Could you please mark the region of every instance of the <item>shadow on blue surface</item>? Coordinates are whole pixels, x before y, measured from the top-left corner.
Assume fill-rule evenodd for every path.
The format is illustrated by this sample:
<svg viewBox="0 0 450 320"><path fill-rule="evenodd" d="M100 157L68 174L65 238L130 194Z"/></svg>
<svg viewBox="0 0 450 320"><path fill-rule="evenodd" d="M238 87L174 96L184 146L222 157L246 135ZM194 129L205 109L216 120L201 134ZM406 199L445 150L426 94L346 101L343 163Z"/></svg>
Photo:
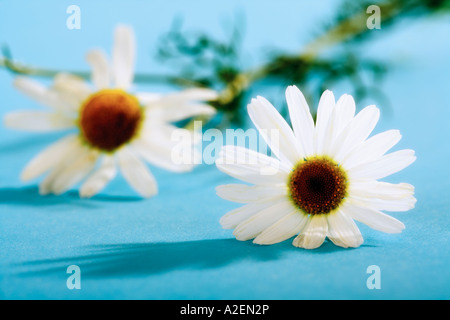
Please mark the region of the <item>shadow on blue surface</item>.
<svg viewBox="0 0 450 320"><path fill-rule="evenodd" d="M111 196L98 194L91 200L81 199L77 191L70 191L58 196L51 195L43 196L39 194L39 188L36 186L25 186L27 187L9 188L0 188L0 204L18 205L33 206L31 207L40 206L65 205L69 204L84 207L95 207L95 201L124 202L142 201L143 199L139 197L129 196L119 196L115 195Z"/></svg>
<svg viewBox="0 0 450 320"><path fill-rule="evenodd" d="M70 265L76 265L80 267L84 277L91 277L95 278L151 275L163 273L173 270L214 268L245 260L267 261L280 259L285 253L294 251L298 254L308 255L329 253L342 250L350 250L338 247L330 242L326 242L318 249L312 251L299 249L291 245L290 241L270 246L261 246L248 242L241 242L234 239L212 239L192 241L167 243L136 243L100 245L88 247L89 253L85 255L61 258L30 261L19 265L29 270L18 274L26 276L64 275L66 268Z"/></svg>

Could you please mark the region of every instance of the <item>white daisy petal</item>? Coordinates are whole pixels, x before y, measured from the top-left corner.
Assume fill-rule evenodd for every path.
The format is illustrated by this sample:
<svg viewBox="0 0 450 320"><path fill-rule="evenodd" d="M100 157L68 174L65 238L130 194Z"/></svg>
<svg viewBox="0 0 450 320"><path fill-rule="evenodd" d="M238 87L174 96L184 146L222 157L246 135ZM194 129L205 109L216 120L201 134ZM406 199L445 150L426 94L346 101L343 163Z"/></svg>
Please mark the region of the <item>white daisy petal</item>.
<svg viewBox="0 0 450 320"><path fill-rule="evenodd" d="M89 198L100 192L116 175L117 171L115 160L113 156L106 155L103 158L99 168L94 171L86 180L80 188L79 192L81 197L85 198Z"/></svg>
<svg viewBox="0 0 450 320"><path fill-rule="evenodd" d="M256 237L267 228L293 211L293 205L286 200L271 205L271 206L265 208L239 224L235 229L233 233L237 240L245 241Z"/></svg>
<svg viewBox="0 0 450 320"><path fill-rule="evenodd" d="M157 185L155 179L146 166L136 155L131 152L128 148L124 147L119 151L117 153L119 166L124 177L127 181L135 190L137 192L144 197L150 197L157 194Z"/></svg>
<svg viewBox="0 0 450 320"><path fill-rule="evenodd" d="M226 146L222 148L220 156L216 161L216 165L218 169L242 181L254 184L269 184L286 183L289 172L288 169L281 163L275 159L254 151L240 147L230 146Z"/></svg>
<svg viewBox="0 0 450 320"><path fill-rule="evenodd" d="M335 148L343 143L343 141L339 141L338 138L343 139L341 136L342 132L348 125L354 117L356 107L353 99L350 95L344 94L338 100L335 107L333 108L327 124L322 130L324 130L322 134L323 137L323 141L320 146L321 150L324 154L333 155L335 152Z"/></svg>
<svg viewBox="0 0 450 320"><path fill-rule="evenodd" d="M141 105L145 106L146 107L152 105L156 102L160 100L163 95L158 93L142 92L137 92L136 94L135 92L135 97L140 101Z"/></svg>
<svg viewBox="0 0 450 320"><path fill-rule="evenodd" d="M201 149L202 133L195 128L192 130L176 127L172 125L146 118L141 128L141 132L135 141L131 143L134 147L140 148L144 152L142 155L148 162L175 172L183 172L192 170L195 165L201 162L202 153Z"/></svg>
<svg viewBox="0 0 450 320"><path fill-rule="evenodd" d="M132 142L131 146L136 153L144 159L150 163L164 169L174 172L185 172L190 171L194 168L194 163L177 163L173 160L172 149L172 143L157 142L152 139L139 139Z"/></svg>
<svg viewBox="0 0 450 320"><path fill-rule="evenodd" d="M335 107L335 99L334 94L329 90L325 90L320 99L319 104L317 111L317 116L315 130L315 150L316 154L323 154L325 150L324 149L326 134L327 127Z"/></svg>
<svg viewBox="0 0 450 320"><path fill-rule="evenodd" d="M323 215L312 215L309 219L307 224L301 232L293 241L294 246L303 248L308 249L314 249L320 247L323 243L326 237L328 229L328 225L326 217Z"/></svg>
<svg viewBox="0 0 450 320"><path fill-rule="evenodd" d="M264 209L269 207L273 203L270 201L263 201L265 202L254 203L250 203L235 209L222 216L219 222L224 229L232 229L236 228L239 224ZM280 201L281 197L276 200Z"/></svg>
<svg viewBox="0 0 450 320"><path fill-rule="evenodd" d="M38 82L30 78L23 76L19 76L14 79L13 83L16 89L18 90L33 100L42 105L56 109L60 109L64 107L62 102L56 94L52 92L47 88Z"/></svg>
<svg viewBox="0 0 450 320"><path fill-rule="evenodd" d="M212 116L216 114L216 109L209 105L202 103L187 103L189 104L181 105L177 113L174 112L172 115L172 118L168 118L168 122L176 121L184 119L195 116L208 116L208 117Z"/></svg>
<svg viewBox="0 0 450 320"><path fill-rule="evenodd" d="M216 110L208 104L200 103L200 101L208 101L217 99L218 93L214 90L203 88L193 88L174 93L164 94L166 95L141 92L136 94L136 96L142 104L143 106L147 107L147 111L159 117L163 117L165 121L176 121L197 115L203 115L210 116L215 114Z"/></svg>
<svg viewBox="0 0 450 320"><path fill-rule="evenodd" d="M45 195L54 192L54 184L56 180L64 171L71 167L73 163L80 159L87 156L90 150L83 145L78 137L76 139L64 147L64 151L56 158L60 161L53 163L52 167L49 167L50 171L39 185L39 190L40 194ZM43 157L40 161L36 163L36 165L40 164L47 159L53 154L51 153ZM40 172L48 168L43 167ZM58 149L54 150L58 152Z"/></svg>
<svg viewBox="0 0 450 320"><path fill-rule="evenodd" d="M150 118L157 118L167 122L173 122L185 119L196 116L213 116L216 112L215 108L203 103L189 103L183 102L179 104L159 104L159 102L155 102L155 107L151 103L146 111L146 115Z"/></svg>
<svg viewBox="0 0 450 320"><path fill-rule="evenodd" d="M217 91L211 89L205 88L189 88L191 89L186 89L178 92L166 94L160 98L162 104L171 104L182 101L208 101L217 99L218 95Z"/></svg>
<svg viewBox="0 0 450 320"><path fill-rule="evenodd" d="M345 214L348 215L354 219L363 223L376 230L381 231L387 233L400 233L405 227L403 223L398 220L375 209L369 208L364 206L364 204L352 201L347 201L342 207L341 211Z"/></svg>
<svg viewBox="0 0 450 320"><path fill-rule="evenodd" d="M216 191L217 195L226 200L241 203L246 203L267 201L269 199L276 198L280 196L285 196L287 193L287 188L283 187L265 186L252 186L241 184L229 184L227 185L223 185L216 187Z"/></svg>
<svg viewBox="0 0 450 320"><path fill-rule="evenodd" d="M327 216L328 226L328 233L327 235L330 240L337 245L345 248L352 247L359 247L363 243L363 239L361 234L358 228L351 218L347 216L340 211L332 213Z"/></svg>
<svg viewBox="0 0 450 320"><path fill-rule="evenodd" d="M295 86L289 86L286 91L286 98L289 110L290 117L294 133L297 140L300 141L302 148L302 156L308 156L314 154L314 122L308 105L305 98L299 89Z"/></svg>
<svg viewBox="0 0 450 320"><path fill-rule="evenodd" d="M413 196L414 192L414 186L406 183L393 184L389 183L369 180L370 181L356 181L352 182L349 186L349 194L364 198L371 198L386 199L395 200L407 198Z"/></svg>
<svg viewBox="0 0 450 320"><path fill-rule="evenodd" d="M110 86L111 78L111 73L108 59L106 55L103 50L90 50L86 55L86 60L90 65L92 70L91 75L91 80L94 85L97 89L102 89L106 88Z"/></svg>
<svg viewBox="0 0 450 320"><path fill-rule="evenodd" d="M355 107L355 102L352 96L347 94L345 94L340 97L336 103L335 111L333 115L335 119L333 124L335 125L334 132L337 136L353 119L355 115L356 105Z"/></svg>
<svg viewBox="0 0 450 320"><path fill-rule="evenodd" d="M292 237L302 231L308 220L307 216L301 213L293 207L293 212L284 217L266 229L255 238L253 242L257 244L261 244L268 245L278 243L286 240Z"/></svg>
<svg viewBox="0 0 450 320"><path fill-rule="evenodd" d="M121 88L125 90L129 89L132 83L134 75L135 54L136 46L133 29L124 25L120 25L115 30L114 46L112 56L112 64L113 76L116 87Z"/></svg>
<svg viewBox="0 0 450 320"><path fill-rule="evenodd" d="M65 167L58 175L53 182L51 188L53 193L57 195L62 194L85 178L94 168L98 157L98 152L93 150L87 150L80 153L79 157L68 166Z"/></svg>
<svg viewBox="0 0 450 320"><path fill-rule="evenodd" d="M88 97L91 93L91 90L87 83L82 79L76 76L69 74L64 73L60 73L55 76L52 86L48 90L58 96L63 103L62 105L66 106L65 112L77 112Z"/></svg>
<svg viewBox="0 0 450 320"><path fill-rule="evenodd" d="M67 117L62 114L54 112L40 111L31 110L27 111L16 111L6 114L4 118L4 125L10 128L26 131L39 132L44 132L61 130L75 127L75 120Z"/></svg>
<svg viewBox="0 0 450 320"><path fill-rule="evenodd" d="M414 150L405 149L398 151L385 155L378 159L372 162L359 165L353 168L349 169L349 174L351 178L356 180L367 179L371 179L375 180L380 179L395 173L405 168L415 161L416 158Z"/></svg>
<svg viewBox="0 0 450 320"><path fill-rule="evenodd" d="M182 108L187 110L182 110L183 113L190 112L189 116L205 114L206 115L211 115L215 113L215 109L206 104L198 103L200 101L209 101L216 100L218 96L217 91L204 88L193 88L177 92L166 94L159 94L144 92L140 92L136 93L136 96L142 104L144 106L150 109L161 109L161 114L165 116L170 116L171 113L179 111L178 109ZM193 113L189 111L189 107L199 109L199 113ZM177 121L172 119L168 121ZM177 120L179 120L179 116L177 116Z"/></svg>
<svg viewBox="0 0 450 320"><path fill-rule="evenodd" d="M380 116L379 109L374 106L368 106L359 112L350 122L347 126L336 139L335 148L332 149L332 154L337 161L342 162L348 154L368 137L375 127Z"/></svg>
<svg viewBox="0 0 450 320"><path fill-rule="evenodd" d="M65 157L78 147L80 147L80 143L79 139L77 135L69 135L59 140L45 149L31 160L26 166L22 172L21 177L22 181L27 181L35 178L41 175L47 171L55 167L64 160Z"/></svg>
<svg viewBox="0 0 450 320"><path fill-rule="evenodd" d="M351 199L353 200L357 200L361 205L372 208L378 210L383 210L397 212L403 211L407 211L413 209L417 200L412 196L401 198L385 198L383 199L370 197L358 197L352 194Z"/></svg>
<svg viewBox="0 0 450 320"><path fill-rule="evenodd" d="M68 157L63 160L65 161L60 163L60 165L56 167L47 175L46 176L39 185L39 191L40 195L47 195L53 192L53 191L52 187L55 180L59 175L62 171L66 165L70 165L72 161Z"/></svg>
<svg viewBox="0 0 450 320"><path fill-rule="evenodd" d="M221 155L223 158L225 163L241 164L248 165L257 165L257 164L270 166L271 167L276 167L285 173L290 173L290 168L276 159L259 152L239 146L224 146L221 150Z"/></svg>
<svg viewBox="0 0 450 320"><path fill-rule="evenodd" d="M266 142L274 154L283 162L285 162L291 165L295 164L303 155L300 150L300 145L295 136L292 130L287 123L273 106L264 97L259 97L256 99L252 99L251 103L248 106L248 113L250 118L263 138Z"/></svg>
<svg viewBox="0 0 450 320"><path fill-rule="evenodd" d="M400 132L397 130L389 130L378 134L370 138L363 143L346 157L343 161L343 165L349 169L363 163L370 162L380 157L399 142L401 138Z"/></svg>
<svg viewBox="0 0 450 320"><path fill-rule="evenodd" d="M140 138L147 140L152 138L152 141L158 141L162 140L166 141L170 141L171 145L179 141L172 141L173 132L177 131L181 132L187 135L193 131L175 126L174 125L160 121L160 118L150 118L146 116L142 125L142 132Z"/></svg>

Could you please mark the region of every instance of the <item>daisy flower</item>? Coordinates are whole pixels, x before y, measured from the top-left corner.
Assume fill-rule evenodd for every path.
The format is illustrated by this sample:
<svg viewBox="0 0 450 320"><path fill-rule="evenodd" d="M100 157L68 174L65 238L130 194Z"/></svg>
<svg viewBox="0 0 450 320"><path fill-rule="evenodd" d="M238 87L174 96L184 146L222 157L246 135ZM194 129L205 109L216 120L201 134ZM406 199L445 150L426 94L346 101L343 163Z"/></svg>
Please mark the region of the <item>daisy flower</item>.
<svg viewBox="0 0 450 320"><path fill-rule="evenodd" d="M85 57L91 67L91 84L73 75L61 73L54 77L52 84L48 87L26 77L17 77L14 82L16 88L39 103L48 107L46 111L18 111L5 115L4 124L11 128L39 132L72 129L74 131L48 147L31 160L21 174L21 178L25 181L47 174L39 186L40 194L60 194L81 182L79 192L81 197L90 197L101 191L116 175L119 170L133 189L145 198L157 194L157 182L144 162L175 172L184 172L192 169L193 165L175 163L172 159L177 156L172 151L174 144L170 137L175 130L185 130L177 127L171 123L197 115L211 116L216 110L203 102L217 98L216 92L208 89L192 89L164 95L137 92L131 93L134 72L135 54L135 42L133 30L129 27L120 25L115 30L111 62L102 50L90 50Z"/></svg>
<svg viewBox="0 0 450 320"><path fill-rule="evenodd" d="M351 95L343 95L336 103L333 93L327 90L321 95L315 123L303 94L296 86L289 86L286 91L286 95L292 128L288 124L271 104L263 97L254 98L248 106L249 116L277 159L242 147L224 146L215 164L220 170L237 179L250 184L234 184L218 186L216 190L218 195L227 200L246 204L222 216L220 222L224 228L234 229L233 235L239 240L253 239L254 243L267 245L277 243L295 236L293 246L311 249L321 246L326 238L341 247L359 247L363 242L363 238L354 220L361 222L376 230L388 233L400 233L405 224L381 211L407 211L415 206L414 186L405 183L393 184L378 180L403 169L416 160L413 150L402 150L385 154L402 138L398 130L389 130L369 137L379 119L379 109L374 106L368 106L355 115L355 102Z"/></svg>

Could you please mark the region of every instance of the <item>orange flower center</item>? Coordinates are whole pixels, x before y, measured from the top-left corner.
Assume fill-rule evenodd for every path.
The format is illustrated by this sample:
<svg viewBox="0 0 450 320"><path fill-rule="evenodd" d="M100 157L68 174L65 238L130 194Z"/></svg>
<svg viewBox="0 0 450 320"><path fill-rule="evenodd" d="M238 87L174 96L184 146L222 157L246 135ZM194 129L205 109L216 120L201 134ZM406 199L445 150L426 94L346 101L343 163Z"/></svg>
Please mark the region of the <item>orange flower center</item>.
<svg viewBox="0 0 450 320"><path fill-rule="evenodd" d="M137 99L133 96L120 89L106 89L95 93L89 97L82 107L80 114L80 126L83 137L93 147L106 151L111 151L118 148L129 141L134 137L138 130L143 117L141 108Z"/></svg>
<svg viewBox="0 0 450 320"><path fill-rule="evenodd" d="M290 176L288 185L292 202L305 212L312 215L329 213L335 209L341 204L347 193L347 179L344 170L330 159L326 157L313 157L303 160L297 164Z"/></svg>

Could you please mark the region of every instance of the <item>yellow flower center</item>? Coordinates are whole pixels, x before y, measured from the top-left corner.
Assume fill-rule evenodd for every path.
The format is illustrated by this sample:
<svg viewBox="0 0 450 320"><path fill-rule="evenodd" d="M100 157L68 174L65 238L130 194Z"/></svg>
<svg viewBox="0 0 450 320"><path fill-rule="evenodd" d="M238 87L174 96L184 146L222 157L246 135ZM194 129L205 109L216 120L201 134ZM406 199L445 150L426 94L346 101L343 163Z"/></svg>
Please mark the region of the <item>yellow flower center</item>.
<svg viewBox="0 0 450 320"><path fill-rule="evenodd" d="M120 89L104 89L93 94L86 100L81 109L79 123L82 135L87 142L93 147L106 151L111 151L118 148L132 139L136 134L140 126L143 117L142 110L137 99L133 96Z"/></svg>
<svg viewBox="0 0 450 320"><path fill-rule="evenodd" d="M337 164L327 157L314 156L300 161L295 167L289 178L288 186L291 198L295 205L305 212L312 215L329 213L338 207L346 197L348 184L345 171Z"/></svg>

